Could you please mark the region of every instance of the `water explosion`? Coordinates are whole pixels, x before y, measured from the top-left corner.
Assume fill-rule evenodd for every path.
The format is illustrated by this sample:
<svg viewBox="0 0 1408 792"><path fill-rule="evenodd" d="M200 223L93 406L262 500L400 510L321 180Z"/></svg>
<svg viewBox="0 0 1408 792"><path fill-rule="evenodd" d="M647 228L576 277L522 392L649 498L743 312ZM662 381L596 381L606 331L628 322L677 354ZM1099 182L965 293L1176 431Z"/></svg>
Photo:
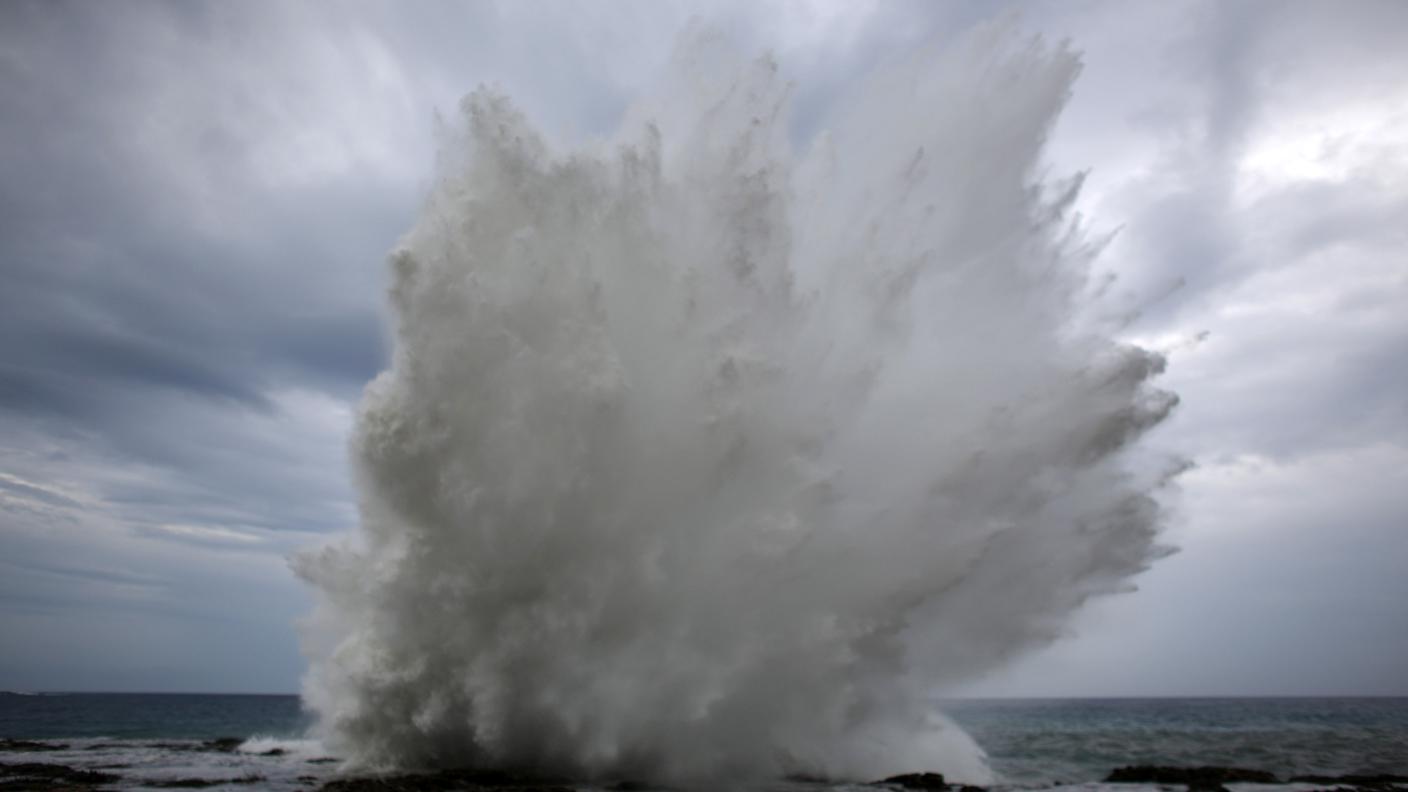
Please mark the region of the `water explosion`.
<svg viewBox="0 0 1408 792"><path fill-rule="evenodd" d="M1072 214L1080 178L1043 185L1036 172L1043 143L1080 67L1074 53L993 28L880 67L827 118L827 131L795 155L788 134L788 88L771 59L741 60L715 35L687 35L658 96L633 107L612 143L556 152L505 97L484 89L465 99L463 130L445 150L424 213L392 256L395 362L366 389L353 446L362 506L360 535L298 561L319 592L306 694L333 746L364 767L487 764L606 776L683 780L799 772L854 779L927 768L982 782L987 768L975 744L932 708L933 693L1050 639L1088 596L1118 590L1155 555L1160 512L1151 495L1169 471L1134 442L1168 413L1176 399L1149 386L1163 360L1118 340L1093 307L1089 267L1096 250Z"/></svg>

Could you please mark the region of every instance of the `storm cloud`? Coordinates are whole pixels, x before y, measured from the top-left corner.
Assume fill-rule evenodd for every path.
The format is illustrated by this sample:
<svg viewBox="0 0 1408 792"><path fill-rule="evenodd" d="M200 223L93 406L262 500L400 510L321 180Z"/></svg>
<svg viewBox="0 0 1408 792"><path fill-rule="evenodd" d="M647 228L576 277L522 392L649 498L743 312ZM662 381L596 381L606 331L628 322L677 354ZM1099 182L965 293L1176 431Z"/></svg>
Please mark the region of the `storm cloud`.
<svg viewBox="0 0 1408 792"><path fill-rule="evenodd" d="M603 137L667 57L679 28L696 15L752 48L772 50L797 87L794 137L807 140L827 107L868 65L925 39L949 37L994 16L1018 12L1018 25L1081 49L1086 66L1048 151L1053 173L1089 172L1080 207L1095 230L1113 235L1100 261L1111 277L1109 309L1126 314L1128 337L1170 353L1164 385L1182 396L1180 411L1152 439L1195 464L1170 499L1179 517L1167 540L1183 549L1140 579L1141 591L1093 603L1065 640L960 692L986 694L1408 693L1408 323L1408 4L1385 3L929 3L619 4L365 3L6 3L0 6L0 636L0 689L295 690L303 670L294 623L310 603L285 562L290 553L353 529L356 511L345 452L360 388L387 364L384 256L412 221L428 189L439 117L482 82L508 93L552 136L576 142Z"/></svg>

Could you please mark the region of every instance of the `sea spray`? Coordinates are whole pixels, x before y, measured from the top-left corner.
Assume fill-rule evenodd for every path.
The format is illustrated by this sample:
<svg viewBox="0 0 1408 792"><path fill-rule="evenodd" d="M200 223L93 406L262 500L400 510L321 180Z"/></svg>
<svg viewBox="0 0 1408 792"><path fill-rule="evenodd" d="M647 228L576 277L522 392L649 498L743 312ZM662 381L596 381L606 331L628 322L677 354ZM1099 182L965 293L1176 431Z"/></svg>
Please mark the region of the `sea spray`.
<svg viewBox="0 0 1408 792"><path fill-rule="evenodd" d="M982 782L988 771L976 744L932 708L932 694L1056 636L1067 616L1089 596L1119 590L1157 554L1158 508L1151 495L1170 471L1135 443L1176 401L1148 384L1163 366L1159 356L1121 342L1099 316L1087 270L1096 251L1072 212L1080 178L1044 184L1038 174L1042 145L1079 69L1076 55L998 26L897 60L868 77L797 156L789 130L788 87L771 58L740 59L720 37L696 30L685 35L659 93L630 109L615 140L567 152L554 148L504 96L483 88L465 99L422 215L391 259L396 344L393 365L366 389L353 446L362 520L358 535L298 560L321 600L307 635L313 663L304 692L332 746L360 767L508 766L574 774L683 781L796 773L860 779L922 769Z"/></svg>

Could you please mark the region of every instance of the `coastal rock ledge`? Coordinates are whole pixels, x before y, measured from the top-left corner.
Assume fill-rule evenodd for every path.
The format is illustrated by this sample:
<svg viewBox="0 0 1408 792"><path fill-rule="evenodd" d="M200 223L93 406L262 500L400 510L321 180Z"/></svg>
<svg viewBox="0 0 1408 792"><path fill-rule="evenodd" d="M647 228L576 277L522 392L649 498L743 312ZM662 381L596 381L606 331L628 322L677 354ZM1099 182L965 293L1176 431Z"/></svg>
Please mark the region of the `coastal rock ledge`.
<svg viewBox="0 0 1408 792"><path fill-rule="evenodd" d="M955 792L984 792L984 788L970 785L950 785L942 774L930 772L921 772L893 776L870 784L872 786L882 786L899 787L905 789L938 790L951 790Z"/></svg>
<svg viewBox="0 0 1408 792"><path fill-rule="evenodd" d="M1209 766L1195 767L1178 767L1140 765L1116 768L1106 778L1105 783L1129 783L1180 784L1195 792L1225 792L1225 783L1253 783L1264 784L1305 783L1322 784L1332 788L1383 792L1408 787L1408 776L1389 775L1295 776L1284 781L1269 771L1242 768Z"/></svg>

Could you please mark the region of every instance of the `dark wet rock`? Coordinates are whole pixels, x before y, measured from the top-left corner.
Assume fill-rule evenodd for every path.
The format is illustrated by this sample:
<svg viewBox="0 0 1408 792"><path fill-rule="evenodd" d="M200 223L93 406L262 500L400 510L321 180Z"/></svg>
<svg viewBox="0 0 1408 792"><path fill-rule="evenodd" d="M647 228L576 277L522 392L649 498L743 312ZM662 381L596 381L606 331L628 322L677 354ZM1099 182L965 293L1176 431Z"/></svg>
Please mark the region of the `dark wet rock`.
<svg viewBox="0 0 1408 792"><path fill-rule="evenodd" d="M566 784L500 771L462 770L447 770L436 773L341 778L329 781L320 788L321 792L475 792L481 790L511 790L515 792L573 792Z"/></svg>
<svg viewBox="0 0 1408 792"><path fill-rule="evenodd" d="M152 780L142 780L141 785L156 788L203 788L215 786L250 784L262 783L265 779L257 775L247 775L234 778L197 778L191 777L183 778Z"/></svg>
<svg viewBox="0 0 1408 792"><path fill-rule="evenodd" d="M0 738L0 751L23 752L41 752L65 750L69 747L67 744L5 738Z"/></svg>
<svg viewBox="0 0 1408 792"><path fill-rule="evenodd" d="M118 781L120 776L113 774L77 769L62 765L47 763L0 763L0 788L8 792L36 792L40 790L58 790L97 786Z"/></svg>
<svg viewBox="0 0 1408 792"><path fill-rule="evenodd" d="M284 749L280 748L273 748L259 753L258 756L271 757L283 756L288 752Z"/></svg>
<svg viewBox="0 0 1408 792"><path fill-rule="evenodd" d="M245 738L231 737L222 737L211 740L207 740L199 745L201 750L229 753L233 753L245 742Z"/></svg>
<svg viewBox="0 0 1408 792"><path fill-rule="evenodd" d="M882 785L897 786L908 789L921 789L944 790L950 788L943 775L938 773L924 772L904 774L890 777L878 782L874 782L873 785Z"/></svg>
<svg viewBox="0 0 1408 792"><path fill-rule="evenodd" d="M1310 783L1352 787L1358 789L1391 789L1403 785L1408 785L1408 776L1388 774L1358 775L1332 776L1309 775L1292 777L1289 782L1296 783Z"/></svg>
<svg viewBox="0 0 1408 792"><path fill-rule="evenodd" d="M1223 783L1279 783L1278 779L1271 773L1265 771L1241 768L1207 766L1201 767L1173 767L1140 765L1117 768L1105 779L1105 783L1135 783L1184 784L1191 790L1218 792L1224 789Z"/></svg>
<svg viewBox="0 0 1408 792"><path fill-rule="evenodd" d="M339 759L332 757L319 757L306 760L308 764L330 764L339 762Z"/></svg>

